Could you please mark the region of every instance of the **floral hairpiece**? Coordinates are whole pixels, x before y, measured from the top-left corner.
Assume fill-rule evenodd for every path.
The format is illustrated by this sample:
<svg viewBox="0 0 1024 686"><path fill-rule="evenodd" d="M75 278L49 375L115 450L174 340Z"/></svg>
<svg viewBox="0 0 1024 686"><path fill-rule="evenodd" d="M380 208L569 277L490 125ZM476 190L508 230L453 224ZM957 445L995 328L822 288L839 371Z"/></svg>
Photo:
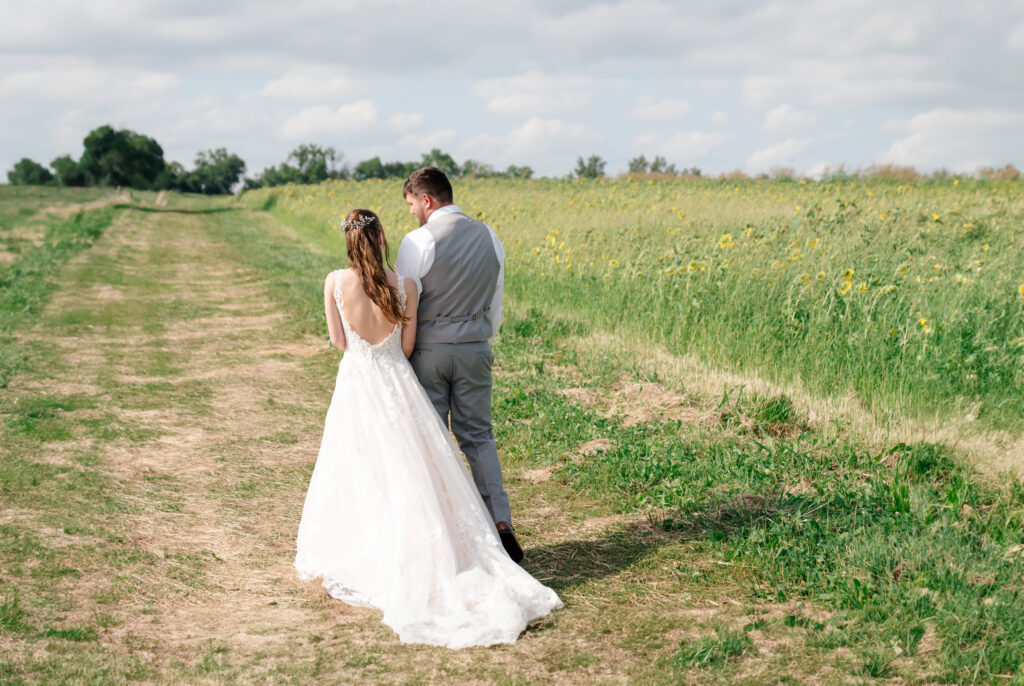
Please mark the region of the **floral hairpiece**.
<svg viewBox="0 0 1024 686"><path fill-rule="evenodd" d="M350 219L343 220L340 226L346 232L361 229L374 221L375 217L371 215L362 215L350 220Z"/></svg>

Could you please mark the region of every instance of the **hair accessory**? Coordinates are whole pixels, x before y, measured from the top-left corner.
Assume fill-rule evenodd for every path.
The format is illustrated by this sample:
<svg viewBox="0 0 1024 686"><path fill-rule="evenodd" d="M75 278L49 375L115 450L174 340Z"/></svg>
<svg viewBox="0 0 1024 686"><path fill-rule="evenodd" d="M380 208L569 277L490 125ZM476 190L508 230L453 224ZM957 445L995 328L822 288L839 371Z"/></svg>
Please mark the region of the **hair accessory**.
<svg viewBox="0 0 1024 686"><path fill-rule="evenodd" d="M348 219L342 221L340 225L344 230L346 232L360 229L373 222L377 218L372 215L362 215L350 220Z"/></svg>

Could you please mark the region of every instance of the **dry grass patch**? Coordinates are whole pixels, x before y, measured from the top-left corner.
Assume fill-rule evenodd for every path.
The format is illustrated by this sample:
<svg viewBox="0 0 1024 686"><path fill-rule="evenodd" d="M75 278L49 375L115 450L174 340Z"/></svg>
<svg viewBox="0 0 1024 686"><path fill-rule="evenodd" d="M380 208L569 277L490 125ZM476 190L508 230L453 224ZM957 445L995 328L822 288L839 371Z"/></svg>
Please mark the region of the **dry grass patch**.
<svg viewBox="0 0 1024 686"><path fill-rule="evenodd" d="M575 404L597 408L602 416L621 420L624 427L669 420L677 420L692 425L715 426L720 420L722 415L709 407L697 407L693 398L673 392L656 382L638 383L623 377L605 393L586 387L559 388L558 393Z"/></svg>
<svg viewBox="0 0 1024 686"><path fill-rule="evenodd" d="M624 426L629 426L656 421L677 420L690 424L713 425L717 423L719 417L714 411L695 408L691 399L668 390L662 384L654 382L638 383L622 379L612 389L611 403L606 413L607 417L622 417Z"/></svg>
<svg viewBox="0 0 1024 686"><path fill-rule="evenodd" d="M534 484L537 484L545 482L549 480L556 468L550 466L536 469L528 470L521 473L521 477Z"/></svg>
<svg viewBox="0 0 1024 686"><path fill-rule="evenodd" d="M85 212L119 204L129 203L134 201L131 191L121 192L120 188L112 194L86 203L71 203L47 206L35 216L40 219L50 215L61 217L67 217L80 212Z"/></svg>
<svg viewBox="0 0 1024 686"><path fill-rule="evenodd" d="M606 438L599 438L580 444L577 448L577 453L584 457L590 456L611 448L613 444L611 440Z"/></svg>
<svg viewBox="0 0 1024 686"><path fill-rule="evenodd" d="M969 409L956 416L912 419L892 415L884 416L872 413L852 390L825 397L811 393L797 384L779 384L753 374L739 374L709 365L693 355L674 355L652 344L603 332L569 340L564 343L579 353L602 351L618 354L629 354L644 361L646 368L659 377L685 388L705 399L720 397L724 388L737 388L766 397L784 395L791 399L798 411L807 418L808 427L825 436L855 437L857 442L865 441L876 451L900 442L910 443L931 442L944 444L952 448L992 483L1004 484L1006 472L1024 478L1024 436L979 427L973 412ZM709 400L695 402L707 408Z"/></svg>

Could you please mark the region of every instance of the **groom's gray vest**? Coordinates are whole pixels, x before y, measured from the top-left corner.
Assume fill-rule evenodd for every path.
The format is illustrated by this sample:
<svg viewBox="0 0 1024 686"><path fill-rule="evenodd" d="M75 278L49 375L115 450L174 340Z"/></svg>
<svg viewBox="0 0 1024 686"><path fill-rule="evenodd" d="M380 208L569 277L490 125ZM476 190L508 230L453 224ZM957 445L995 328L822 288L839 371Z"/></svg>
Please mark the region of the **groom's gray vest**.
<svg viewBox="0 0 1024 686"><path fill-rule="evenodd" d="M417 313L417 343L461 343L487 341L493 334L493 324L490 308L500 267L488 226L461 213L454 212L441 215L424 225L435 241L435 256L429 271L421 280L422 288Z"/></svg>

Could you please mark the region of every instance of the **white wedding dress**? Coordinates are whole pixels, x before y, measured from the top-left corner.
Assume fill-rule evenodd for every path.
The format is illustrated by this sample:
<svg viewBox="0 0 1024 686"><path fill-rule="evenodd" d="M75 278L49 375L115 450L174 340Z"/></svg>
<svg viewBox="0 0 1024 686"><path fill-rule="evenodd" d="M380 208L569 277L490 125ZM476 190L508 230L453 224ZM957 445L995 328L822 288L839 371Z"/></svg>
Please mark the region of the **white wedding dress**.
<svg viewBox="0 0 1024 686"><path fill-rule="evenodd" d="M320 577L330 595L353 605L376 607L383 612L383 620L403 641L458 648L514 642L529 622L562 606L559 596L509 559L457 447L432 406L401 349L401 324L377 345L366 342L350 327L344 315L340 270L335 274L335 300L340 313L346 341L316 463L312 474L297 535L296 571L304 581ZM400 279L398 289L404 308L405 292Z"/></svg>

